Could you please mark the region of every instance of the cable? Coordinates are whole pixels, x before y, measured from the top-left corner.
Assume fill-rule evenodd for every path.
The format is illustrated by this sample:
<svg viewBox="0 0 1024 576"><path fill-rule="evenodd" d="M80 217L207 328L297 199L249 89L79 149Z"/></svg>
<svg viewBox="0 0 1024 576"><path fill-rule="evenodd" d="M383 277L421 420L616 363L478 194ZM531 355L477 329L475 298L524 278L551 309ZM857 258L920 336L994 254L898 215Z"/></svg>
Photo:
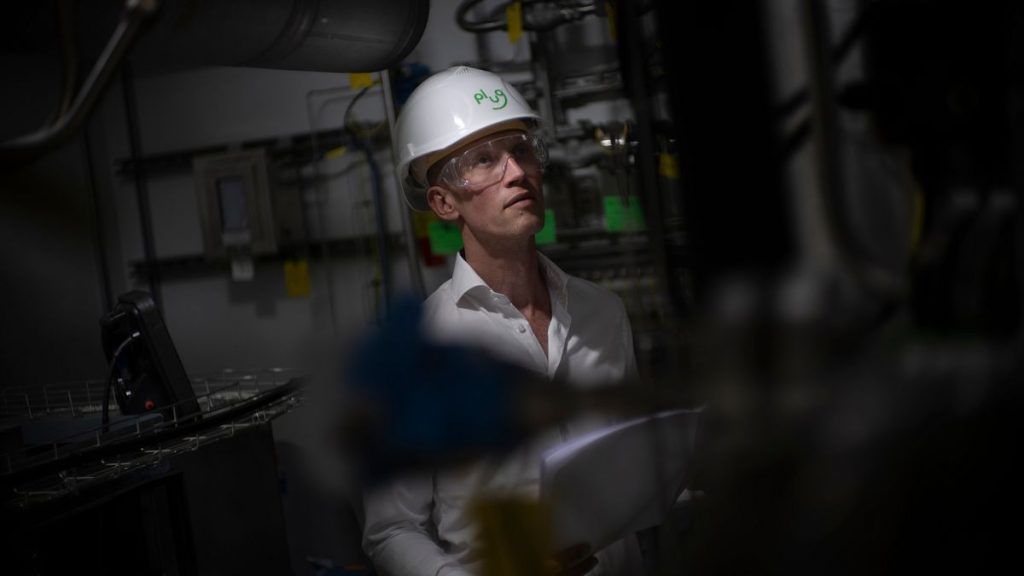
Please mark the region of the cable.
<svg viewBox="0 0 1024 576"><path fill-rule="evenodd" d="M373 155L373 150L366 141L358 137L346 123L346 129L352 136L354 143L364 154L370 169L377 242L378 256L380 264L381 284L381 292L385 313L389 309L391 285L390 262L388 254L386 221L384 214L383 198L379 168ZM383 318L378 311L378 318Z"/></svg>
<svg viewBox="0 0 1024 576"><path fill-rule="evenodd" d="M370 88L377 84L375 81L373 85L362 88L350 102L347 106L343 116L343 124L346 130L350 132L354 137L362 139L369 139L376 135L387 122L386 120L376 125L365 132L359 130L352 120L352 113L356 103L368 92Z"/></svg>
<svg viewBox="0 0 1024 576"><path fill-rule="evenodd" d="M365 94L369 90L370 86L366 86L359 90L355 97L347 105L343 115L343 124L346 129L350 129L352 125L351 121L352 117L352 112L355 105Z"/></svg>
<svg viewBox="0 0 1024 576"><path fill-rule="evenodd" d="M335 335L340 334L337 325L335 299L334 295L332 261L327 233L327 222L326 211L319 199L321 188L332 175L320 175L319 164L321 157L317 132L317 119L320 109L314 107L313 96L323 94L350 93L351 88L340 88L312 90L306 93L306 102L312 148L312 156L310 163L313 172L312 179L318 198L314 204L317 212L316 216L320 229L320 240L322 259L325 271L332 329ZM368 146L362 146L360 135L370 139L386 122L382 123L366 132L358 131L353 121L353 110L355 105L377 82L358 91L348 104L343 115L343 132L350 137L361 150L365 150L371 166L371 174L375 188L375 196L374 205L380 213L378 223L384 220L379 188L379 174ZM387 265L386 243L386 229L379 223L378 243L381 248L382 272L385 282L385 290L390 288L390 273ZM347 169L335 174L339 175L347 171ZM384 239L380 240L382 234ZM337 99L343 96L330 99Z"/></svg>
<svg viewBox="0 0 1024 576"><path fill-rule="evenodd" d="M385 314L389 308L391 285L390 260L388 255L387 231L380 174L369 140L386 122L381 123L365 133L360 133L353 121L353 110L356 104L366 93L372 85L362 88L348 104L343 116L344 131L350 136L354 144L364 155L370 169L372 194L376 229L377 245L381 282L381 293ZM378 319L382 320L384 316L378 311Z"/></svg>
<svg viewBox="0 0 1024 576"><path fill-rule="evenodd" d="M126 346L140 336L140 331L135 331L118 346L112 355L110 371L106 383L102 406L101 421L103 434L108 431L109 417L109 403L111 390L117 368L117 363L120 355Z"/></svg>
<svg viewBox="0 0 1024 576"><path fill-rule="evenodd" d="M328 92L323 90L313 90L306 93L306 101L307 115L310 128L311 149L312 155L310 162L313 174L313 189L316 197L313 204L317 213L316 217L319 228L319 240L325 277L327 285L327 294L329 307L330 321L332 332L336 337L339 333L337 322L333 278L329 240L327 236L327 226L325 210L321 203L321 186L325 183L320 179L319 168L320 159L319 143L317 137L317 123L312 101L314 94ZM322 196L326 199L326 193Z"/></svg>

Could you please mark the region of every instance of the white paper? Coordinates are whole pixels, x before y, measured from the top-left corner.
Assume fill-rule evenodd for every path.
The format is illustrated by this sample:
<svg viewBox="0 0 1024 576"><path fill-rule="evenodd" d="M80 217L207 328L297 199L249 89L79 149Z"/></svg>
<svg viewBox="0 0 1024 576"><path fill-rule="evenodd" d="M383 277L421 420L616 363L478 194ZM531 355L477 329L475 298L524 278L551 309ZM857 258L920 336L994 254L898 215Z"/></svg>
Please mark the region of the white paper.
<svg viewBox="0 0 1024 576"><path fill-rule="evenodd" d="M675 410L625 422L595 431L553 448L544 455L541 467L541 497L550 503L553 514L555 546L560 549L587 541L595 551L638 530L659 524L684 488L702 410Z"/></svg>

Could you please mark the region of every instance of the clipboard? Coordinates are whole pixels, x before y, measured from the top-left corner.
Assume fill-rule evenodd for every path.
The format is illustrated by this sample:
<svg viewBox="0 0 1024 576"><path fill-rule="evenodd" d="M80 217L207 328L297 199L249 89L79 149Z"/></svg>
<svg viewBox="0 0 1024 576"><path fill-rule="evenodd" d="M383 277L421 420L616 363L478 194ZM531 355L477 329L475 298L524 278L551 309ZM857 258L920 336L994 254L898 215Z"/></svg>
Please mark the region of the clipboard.
<svg viewBox="0 0 1024 576"><path fill-rule="evenodd" d="M542 458L540 480L540 496L550 505L555 549L586 542L596 551L636 531L660 524L686 486L703 409L667 411L621 423L589 433L549 450Z"/></svg>

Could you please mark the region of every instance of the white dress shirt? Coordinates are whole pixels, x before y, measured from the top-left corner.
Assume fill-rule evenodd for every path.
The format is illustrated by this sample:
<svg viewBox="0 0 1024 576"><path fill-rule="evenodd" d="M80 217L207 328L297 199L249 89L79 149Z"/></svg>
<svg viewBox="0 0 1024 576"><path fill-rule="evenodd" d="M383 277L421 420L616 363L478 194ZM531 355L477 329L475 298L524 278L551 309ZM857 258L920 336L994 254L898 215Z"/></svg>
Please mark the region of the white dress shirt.
<svg viewBox="0 0 1024 576"><path fill-rule="evenodd" d="M612 383L636 375L631 328L621 300L613 292L587 281L567 275L543 255L539 255L550 295L552 316L548 331L548 355L544 353L526 318L502 295L491 290L459 254L451 277L425 301L424 324L427 334L438 341L482 347L501 358L551 378L557 375L580 387ZM467 467L404 478L366 494L363 547L380 573L386 576L449 576L474 574L474 564L469 555L476 532L466 505L474 494L514 495L538 498L540 460L544 452L563 441L610 422L606 419L592 417L575 421L543 435L500 460L479 462ZM596 555L600 563L591 574L639 575L640 555L634 537L615 543Z"/></svg>

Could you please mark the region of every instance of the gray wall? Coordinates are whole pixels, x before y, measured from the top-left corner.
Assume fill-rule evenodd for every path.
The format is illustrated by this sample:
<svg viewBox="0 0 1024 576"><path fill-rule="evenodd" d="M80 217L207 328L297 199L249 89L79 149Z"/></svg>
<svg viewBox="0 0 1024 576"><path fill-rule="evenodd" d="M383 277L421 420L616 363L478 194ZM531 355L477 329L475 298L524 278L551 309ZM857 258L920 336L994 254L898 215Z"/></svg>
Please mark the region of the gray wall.
<svg viewBox="0 0 1024 576"><path fill-rule="evenodd" d="M4 377L2 387L54 383L103 374L105 364L100 344L98 320L104 307L97 253L96 230L87 169L83 160L81 141L77 140L27 169L5 172L0 181L0 260L3 264L0 276L0 306L4 327L0 334L0 364Z"/></svg>
<svg viewBox="0 0 1024 576"><path fill-rule="evenodd" d="M98 262L97 225L88 167L85 157L84 134L32 165L0 169L0 314L4 327L0 334L0 368L4 377L0 388L61 382L101 374L105 367L99 342L98 320L103 310L102 276ZM50 118L58 101L59 69L53 56L29 54L7 54L0 56L0 72L4 89L0 91L0 139L6 140L39 129Z"/></svg>
<svg viewBox="0 0 1024 576"><path fill-rule="evenodd" d="M313 290L309 297L288 298L284 290L282 262L272 262L258 266L252 282L233 282L225 272L164 279L161 283L163 306L169 328L187 370L192 374L227 368L254 368L295 365L301 351L296 348L310 335L328 336L331 332L325 263L312 261ZM306 111L306 92L338 86L346 78L340 75L248 69L213 68L136 79L141 147L145 156L240 144L251 140L301 135L311 130ZM199 215L192 174L187 165L180 170L162 171L147 178L153 225L154 249L157 259L203 255ZM370 198L366 164L361 162L345 177L331 182L325 189L322 205L313 189L303 196L309 218L315 222L316 210L325 209L328 226L324 237L332 239L373 233L372 227L351 225L356 204ZM131 265L144 260L142 237L137 200L133 179L114 176L110 192L119 215L116 236L124 258L116 272L127 286L139 281L130 274ZM362 299L354 298L372 278L372 258L333 259L335 300L350 303L336 309L337 324L346 326L370 320L363 306L351 306ZM131 157L124 130L109 134L107 145L111 163ZM340 109L354 94L349 93L341 100L326 105L320 129L340 127ZM355 111L360 119L384 118L379 95L361 100ZM398 233L400 225L392 180L384 178L391 232ZM100 113L109 125L124 121L120 102L110 101ZM322 171L340 170L357 159L354 154L323 167ZM389 175L388 153L379 154L383 175Z"/></svg>

